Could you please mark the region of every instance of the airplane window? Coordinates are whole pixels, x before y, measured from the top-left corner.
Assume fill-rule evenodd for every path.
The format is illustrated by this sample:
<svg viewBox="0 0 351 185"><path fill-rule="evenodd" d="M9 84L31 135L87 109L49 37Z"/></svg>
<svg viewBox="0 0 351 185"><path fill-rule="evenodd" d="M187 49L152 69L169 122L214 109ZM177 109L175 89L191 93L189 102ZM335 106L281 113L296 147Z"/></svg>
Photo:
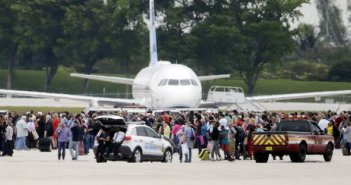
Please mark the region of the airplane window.
<svg viewBox="0 0 351 185"><path fill-rule="evenodd" d="M168 79L165 79L161 85L162 86L163 86L167 85Z"/></svg>
<svg viewBox="0 0 351 185"><path fill-rule="evenodd" d="M197 82L193 79L191 79L192 85L197 86L198 86Z"/></svg>
<svg viewBox="0 0 351 185"><path fill-rule="evenodd" d="M161 85L165 79L163 79L159 82L158 86L162 86Z"/></svg>
<svg viewBox="0 0 351 185"><path fill-rule="evenodd" d="M191 85L190 80L188 79L183 79L181 80L180 81L180 85L184 86Z"/></svg>
<svg viewBox="0 0 351 185"><path fill-rule="evenodd" d="M168 85L179 85L179 80L174 79L170 79L168 83Z"/></svg>

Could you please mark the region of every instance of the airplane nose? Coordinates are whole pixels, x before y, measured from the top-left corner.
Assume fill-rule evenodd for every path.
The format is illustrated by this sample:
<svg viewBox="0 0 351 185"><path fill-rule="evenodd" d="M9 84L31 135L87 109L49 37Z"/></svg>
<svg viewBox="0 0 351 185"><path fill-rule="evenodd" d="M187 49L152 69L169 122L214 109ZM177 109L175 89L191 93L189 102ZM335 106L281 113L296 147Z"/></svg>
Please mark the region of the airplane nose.
<svg viewBox="0 0 351 185"><path fill-rule="evenodd" d="M193 88L177 88L179 89L174 88L173 90L168 92L164 92L163 104L167 106L167 107L180 108L194 108L198 107L201 100L201 92L198 92L198 90Z"/></svg>

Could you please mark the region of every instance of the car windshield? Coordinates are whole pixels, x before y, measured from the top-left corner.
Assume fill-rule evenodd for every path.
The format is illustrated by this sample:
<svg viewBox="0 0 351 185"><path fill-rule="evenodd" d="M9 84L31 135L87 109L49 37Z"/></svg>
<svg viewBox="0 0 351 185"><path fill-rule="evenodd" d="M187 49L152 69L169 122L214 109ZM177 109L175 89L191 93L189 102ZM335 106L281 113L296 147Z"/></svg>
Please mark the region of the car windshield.
<svg viewBox="0 0 351 185"><path fill-rule="evenodd" d="M282 122L278 123L276 131L285 131L302 132L310 132L310 130L309 123L306 121L280 121Z"/></svg>

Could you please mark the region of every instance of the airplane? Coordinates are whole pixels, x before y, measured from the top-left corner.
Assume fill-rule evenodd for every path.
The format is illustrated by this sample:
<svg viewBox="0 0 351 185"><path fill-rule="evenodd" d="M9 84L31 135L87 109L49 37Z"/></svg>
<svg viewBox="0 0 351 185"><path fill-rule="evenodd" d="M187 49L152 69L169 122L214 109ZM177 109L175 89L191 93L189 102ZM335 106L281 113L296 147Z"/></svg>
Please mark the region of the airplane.
<svg viewBox="0 0 351 185"><path fill-rule="evenodd" d="M154 0L149 0L150 12L149 38L150 50L150 62L148 67L144 68L138 73L134 79L128 78L115 77L81 74L73 73L69 76L87 79L104 81L122 84L132 85L132 89L133 99L126 99L104 98L74 95L51 93L27 91L8 90L0 89L0 93L10 95L52 98L58 99L62 98L85 101L89 101L91 106L97 107L103 104L126 105L138 105L153 108L195 108L200 106L202 95L202 87L200 81L225 78L229 78L230 74L205 76L197 76L195 72L187 66L180 64L173 64L167 61L158 61L156 37L155 12Z"/></svg>
<svg viewBox="0 0 351 185"><path fill-rule="evenodd" d="M88 102L90 107L99 107L106 104L122 107L123 106L137 105L155 109L184 108L197 108L215 104L215 102L202 101L202 87L200 81L211 80L225 78L229 78L230 74L203 76L197 76L195 72L190 68L181 64L173 64L168 61L158 61L156 37L155 12L154 5L154 0L149 0L150 12L149 38L150 50L150 59L149 66L141 70L134 79L128 78L105 76L72 73L70 76L75 77L93 80L97 80L122 84L132 85L132 89L133 99L127 99L85 96L54 93L0 89L0 94L35 97L76 100ZM338 95L351 94L350 90L342 91L313 92L305 93L300 93L260 96L246 97L246 100L261 102L285 100L313 97L331 96Z"/></svg>

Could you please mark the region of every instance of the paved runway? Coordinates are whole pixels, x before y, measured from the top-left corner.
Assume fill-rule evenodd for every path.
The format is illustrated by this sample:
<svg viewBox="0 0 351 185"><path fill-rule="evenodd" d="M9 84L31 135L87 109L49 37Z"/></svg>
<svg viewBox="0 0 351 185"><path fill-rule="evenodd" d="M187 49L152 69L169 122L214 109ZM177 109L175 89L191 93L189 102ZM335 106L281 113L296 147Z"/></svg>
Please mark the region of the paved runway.
<svg viewBox="0 0 351 185"><path fill-rule="evenodd" d="M325 163L322 156L308 156L305 163L291 163L287 155L282 162L279 160L273 161L271 156L267 164L257 164L253 161L237 161L233 162L223 161L201 161L194 155L192 163L179 163L175 154L172 163L168 164L156 162L144 162L140 164L121 162L110 162L97 164L92 154L84 156L79 156L78 161L72 161L68 155L65 161L57 161L56 150L48 153L33 150L31 151L15 151L14 157L0 157L0 185L7 185L109 185L124 184L128 185L141 184L146 185L150 184L155 185L210 185L231 184L276 185L299 185L316 184L320 185L329 184L344 184L349 183L349 177L351 170L351 156L342 156L340 150L335 150L332 162ZM193 152L198 153L195 149Z"/></svg>

